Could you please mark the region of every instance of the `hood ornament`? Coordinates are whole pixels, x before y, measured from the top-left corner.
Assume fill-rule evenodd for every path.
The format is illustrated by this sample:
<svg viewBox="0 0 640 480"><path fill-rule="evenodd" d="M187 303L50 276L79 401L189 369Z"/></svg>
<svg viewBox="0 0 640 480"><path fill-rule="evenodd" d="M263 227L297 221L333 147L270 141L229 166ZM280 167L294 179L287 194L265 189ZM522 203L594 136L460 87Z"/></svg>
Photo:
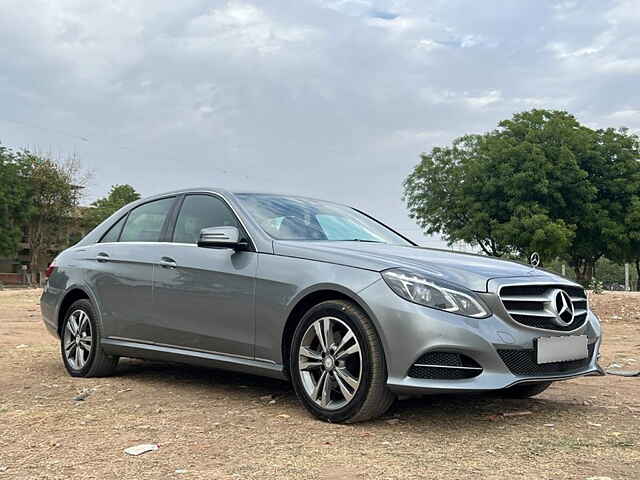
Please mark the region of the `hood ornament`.
<svg viewBox="0 0 640 480"><path fill-rule="evenodd" d="M530 265L534 268L534 269L538 267L540 263L540 256L538 252L533 252L530 257L529 260Z"/></svg>

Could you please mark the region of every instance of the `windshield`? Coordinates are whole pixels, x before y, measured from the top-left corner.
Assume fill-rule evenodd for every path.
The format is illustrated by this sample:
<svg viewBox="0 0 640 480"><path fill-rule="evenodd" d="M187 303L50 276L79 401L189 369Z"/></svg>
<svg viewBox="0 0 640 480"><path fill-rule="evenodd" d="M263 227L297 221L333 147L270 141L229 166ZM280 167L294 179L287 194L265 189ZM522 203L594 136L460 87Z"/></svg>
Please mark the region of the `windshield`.
<svg viewBox="0 0 640 480"><path fill-rule="evenodd" d="M400 245L412 245L408 241L385 226L352 208L324 201L264 194L237 194L236 196L259 224L273 238L281 240L294 240L355 241L384 243Z"/></svg>

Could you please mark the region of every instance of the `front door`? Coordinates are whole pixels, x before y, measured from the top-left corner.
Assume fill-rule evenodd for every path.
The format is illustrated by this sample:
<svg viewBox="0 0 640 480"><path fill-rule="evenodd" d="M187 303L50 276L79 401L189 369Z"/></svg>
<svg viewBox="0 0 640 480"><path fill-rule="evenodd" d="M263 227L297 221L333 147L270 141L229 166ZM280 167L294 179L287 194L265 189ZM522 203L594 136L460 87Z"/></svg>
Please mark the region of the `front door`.
<svg viewBox="0 0 640 480"><path fill-rule="evenodd" d="M153 310L155 330L153 342L200 351L225 354L253 358L255 276L257 268L257 253L250 251L236 251L225 248L201 248L196 245L201 228L223 226L236 226L243 232L242 228L234 214L224 200L217 196L205 194L192 194L185 197L176 219L172 243L165 244L154 268Z"/></svg>

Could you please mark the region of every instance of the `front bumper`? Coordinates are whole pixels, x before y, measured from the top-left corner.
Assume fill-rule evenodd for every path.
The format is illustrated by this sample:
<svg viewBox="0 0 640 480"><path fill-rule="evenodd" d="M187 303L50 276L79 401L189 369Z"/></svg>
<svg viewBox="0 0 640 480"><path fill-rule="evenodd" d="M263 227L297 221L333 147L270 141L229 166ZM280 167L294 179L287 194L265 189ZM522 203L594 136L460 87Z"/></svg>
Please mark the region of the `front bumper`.
<svg viewBox="0 0 640 480"><path fill-rule="evenodd" d="M499 300L495 294L483 295L495 314L485 319L475 319L445 312L411 303L397 296L382 279L358 293L365 303L381 337L385 352L388 374L387 384L392 391L401 394L417 394L498 390L520 383L561 380L588 375L604 375L603 371L596 361L601 341L601 328L597 318L591 311L583 326L572 332L536 329L518 324L499 308ZM498 352L512 352L521 358L528 359L528 352L534 349L534 340L540 337L562 336L569 335L587 335L591 354L587 360L566 365L554 371L553 364L536 373L535 368L515 368L511 363L509 368ZM463 355L475 361L483 370L473 378L450 379L417 378L409 375L410 368L425 354L430 352L449 352Z"/></svg>

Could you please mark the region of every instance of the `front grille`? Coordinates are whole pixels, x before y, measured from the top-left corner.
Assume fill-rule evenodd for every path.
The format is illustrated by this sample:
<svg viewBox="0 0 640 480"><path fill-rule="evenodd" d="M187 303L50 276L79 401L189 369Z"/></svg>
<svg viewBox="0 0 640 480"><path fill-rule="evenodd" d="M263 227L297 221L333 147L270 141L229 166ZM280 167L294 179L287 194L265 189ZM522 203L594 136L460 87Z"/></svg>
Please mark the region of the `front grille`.
<svg viewBox="0 0 640 480"><path fill-rule="evenodd" d="M536 284L507 285L500 289L499 294L501 301L507 312L513 320L523 325L530 327L560 331L569 331L577 329L586 322L588 305L586 293L583 288L573 286L550 284L540 285ZM553 307L555 300L554 292L558 290L563 290L570 296L574 311L574 319L568 326L557 321L557 315Z"/></svg>
<svg viewBox="0 0 640 480"><path fill-rule="evenodd" d="M513 374L521 376L539 376L565 374L570 373L584 369L589 363L593 355L595 347L595 343L588 345L588 358L569 361L540 364L537 363L536 349L499 349L498 354L509 369Z"/></svg>
<svg viewBox="0 0 640 480"><path fill-rule="evenodd" d="M479 364L469 357L458 353L436 351L424 354L410 367L408 375L414 378L451 380L472 378L482 373L482 368Z"/></svg>

